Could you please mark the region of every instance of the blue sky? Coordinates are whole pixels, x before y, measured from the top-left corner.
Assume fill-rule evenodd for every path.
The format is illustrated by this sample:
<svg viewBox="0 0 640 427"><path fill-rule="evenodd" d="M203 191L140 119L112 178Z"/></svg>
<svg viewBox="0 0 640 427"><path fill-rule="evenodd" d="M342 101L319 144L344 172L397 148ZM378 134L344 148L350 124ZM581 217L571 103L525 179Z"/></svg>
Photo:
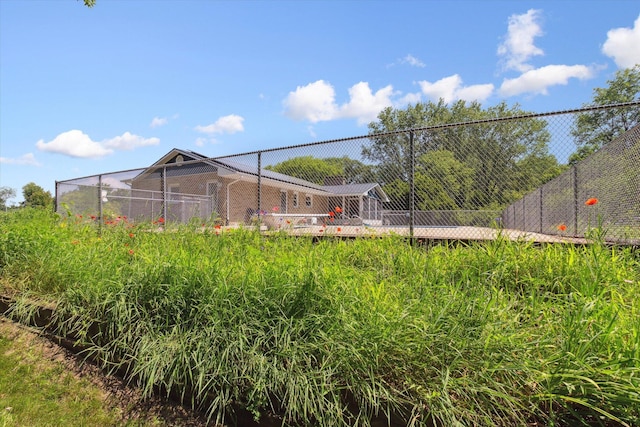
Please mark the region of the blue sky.
<svg viewBox="0 0 640 427"><path fill-rule="evenodd" d="M423 100L477 100L487 107L503 101L533 112L547 112L580 107L592 99L595 87L604 87L617 71L640 62L640 2L623 0L541 1L434 1L313 1L99 0L91 10L76 0L0 0L0 186L13 187L18 196L9 203L20 202L22 187L31 181L54 193L56 180L147 166L175 147L215 156L362 135L381 109L390 106L398 109Z"/></svg>

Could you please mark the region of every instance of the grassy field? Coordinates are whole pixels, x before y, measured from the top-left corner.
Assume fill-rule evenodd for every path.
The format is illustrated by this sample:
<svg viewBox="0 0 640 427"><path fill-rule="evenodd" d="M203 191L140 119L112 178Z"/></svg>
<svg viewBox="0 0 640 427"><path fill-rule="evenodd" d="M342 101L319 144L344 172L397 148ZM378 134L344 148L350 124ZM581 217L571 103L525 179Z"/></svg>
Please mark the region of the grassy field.
<svg viewBox="0 0 640 427"><path fill-rule="evenodd" d="M119 418L117 412L107 409L103 402L107 399L101 394L101 390L87 381L75 377L73 373L66 370L64 364L49 361L25 334L0 321L0 426L71 426L90 425L83 423L92 422L96 425L115 425Z"/></svg>
<svg viewBox="0 0 640 427"><path fill-rule="evenodd" d="M439 245L413 248L400 238L324 239L320 241L281 234L267 237L249 230L204 230L185 226L164 232L152 231L152 224L130 224L123 218L100 231L92 219L74 217L60 218L43 211L24 210L0 216L0 287L18 301L10 316L28 322L36 302L56 307L55 326L59 334L73 334L89 347L88 353L100 359L105 369L126 371L148 396L159 390L184 397L185 402L207 412L213 421L228 421L238 407L252 412L255 418L276 418L286 425L368 425L372 420L390 419L399 425L485 426L550 425L639 425L640 413L640 261L631 248L609 247L597 242L587 246L541 245L500 239L475 245Z"/></svg>

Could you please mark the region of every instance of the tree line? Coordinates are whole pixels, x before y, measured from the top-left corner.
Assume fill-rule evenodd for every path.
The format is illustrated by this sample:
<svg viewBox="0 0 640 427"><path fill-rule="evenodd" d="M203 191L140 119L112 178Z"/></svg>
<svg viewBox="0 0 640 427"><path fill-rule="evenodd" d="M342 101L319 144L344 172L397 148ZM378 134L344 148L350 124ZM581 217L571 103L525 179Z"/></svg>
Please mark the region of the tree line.
<svg viewBox="0 0 640 427"><path fill-rule="evenodd" d="M409 209L410 174L413 170L414 196L415 209L424 210L500 209L542 185L640 123L640 108L636 105L623 108L595 110L577 114L570 130L576 149L569 157L567 164L561 164L549 151L551 135L546 120L533 117L514 120L492 120L502 118L533 115L516 105L510 107L504 102L484 109L480 103L460 101L448 104L441 100L437 102L416 103L403 109L387 108L379 113L377 120L368 125L369 139L361 148L361 161L345 157L318 158L311 156L295 157L266 168L323 185L328 177L340 176L347 183L379 182L390 199L388 209ZM640 64L632 68L618 71L605 88L595 88L592 102L584 107L632 102L640 100ZM407 129L429 128L413 132L412 139Z"/></svg>

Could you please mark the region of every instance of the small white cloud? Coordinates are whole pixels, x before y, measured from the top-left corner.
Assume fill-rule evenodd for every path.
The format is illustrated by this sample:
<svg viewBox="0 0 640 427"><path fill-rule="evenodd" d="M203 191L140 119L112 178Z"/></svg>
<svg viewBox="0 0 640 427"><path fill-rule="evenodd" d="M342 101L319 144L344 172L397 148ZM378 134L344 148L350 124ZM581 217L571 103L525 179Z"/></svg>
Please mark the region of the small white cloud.
<svg viewBox="0 0 640 427"><path fill-rule="evenodd" d="M33 154L34 153L28 153L18 158L12 158L0 157L0 163L5 164L23 165L34 166L41 166L41 163L38 162Z"/></svg>
<svg viewBox="0 0 640 427"><path fill-rule="evenodd" d="M313 126L311 125L310 124L307 128L308 131L311 137L315 139L316 137L317 139L317 134Z"/></svg>
<svg viewBox="0 0 640 427"><path fill-rule="evenodd" d="M528 71L516 78L512 79L504 79L499 91L502 96L515 96L523 93L540 94L546 95L548 87L558 85L566 85L571 77L583 80L593 77L594 71L590 68L583 65L575 65L571 66L565 65L549 65L541 68Z"/></svg>
<svg viewBox="0 0 640 427"><path fill-rule="evenodd" d="M199 125L195 127L195 130L202 133L211 134L231 134L244 131L243 122L244 118L238 115L232 115L221 117L212 124L204 126Z"/></svg>
<svg viewBox="0 0 640 427"><path fill-rule="evenodd" d="M207 140L208 139L201 137L197 137L195 141L195 145L199 147L203 147L206 144Z"/></svg>
<svg viewBox="0 0 640 427"><path fill-rule="evenodd" d="M374 95L369 87L368 83L364 82L360 82L349 89L350 101L341 107L339 113L340 117L347 118L356 118L359 125L362 125L376 119L379 112L392 105L391 98L393 91L392 85L387 86L379 90Z"/></svg>
<svg viewBox="0 0 640 427"><path fill-rule="evenodd" d="M164 118L154 117L151 122L149 126L152 128L154 128L166 125L168 123L168 119L166 118Z"/></svg>
<svg viewBox="0 0 640 427"><path fill-rule="evenodd" d="M322 79L304 86L298 86L294 92L290 92L284 102L286 116L294 120L307 120L314 123L331 120L337 117L338 106L335 103L335 92L333 87Z"/></svg>
<svg viewBox="0 0 640 427"><path fill-rule="evenodd" d="M110 149L130 151L138 147L150 146L157 145L161 142L157 137L148 138L144 138L137 135L134 135L126 131L123 135L119 136L106 140L102 143L106 148Z"/></svg>
<svg viewBox="0 0 640 427"><path fill-rule="evenodd" d="M484 102L493 92L494 88L493 84L484 84L467 86L463 86L463 81L459 75L455 74L451 76L443 78L435 82L422 81L418 82L424 95L433 100L438 100L441 98L447 103L458 100Z"/></svg>
<svg viewBox="0 0 640 427"><path fill-rule="evenodd" d="M409 54L400 60L401 65L402 64L407 64L411 66L422 68L426 66L422 61L410 54Z"/></svg>
<svg viewBox="0 0 640 427"><path fill-rule="evenodd" d="M40 140L36 143L36 147L41 151L50 152L78 158L100 158L111 154L116 150L132 150L138 147L144 146L157 145L161 141L157 138L145 138L126 132L122 135L100 142L93 141L88 135L79 130L71 130L57 135L51 142L44 142L44 140Z"/></svg>
<svg viewBox="0 0 640 427"><path fill-rule="evenodd" d="M532 66L526 63L531 57L544 54L543 50L534 45L534 39L544 34L539 24L541 10L530 9L527 13L519 15L513 15L509 17L508 30L504 41L498 48L498 55L503 56L505 69L523 72L530 70Z"/></svg>
<svg viewBox="0 0 640 427"><path fill-rule="evenodd" d="M640 63L640 16L635 20L633 28L619 28L613 29L607 32L607 39L603 45L602 52L607 56L611 57L619 68L631 68L635 65Z"/></svg>
<svg viewBox="0 0 640 427"><path fill-rule="evenodd" d="M98 142L92 141L90 137L79 130L71 130L62 133L55 137L52 141L45 143L44 140L40 140L36 143L36 147L42 151L56 153L78 158L99 158L111 154L114 150L106 148Z"/></svg>

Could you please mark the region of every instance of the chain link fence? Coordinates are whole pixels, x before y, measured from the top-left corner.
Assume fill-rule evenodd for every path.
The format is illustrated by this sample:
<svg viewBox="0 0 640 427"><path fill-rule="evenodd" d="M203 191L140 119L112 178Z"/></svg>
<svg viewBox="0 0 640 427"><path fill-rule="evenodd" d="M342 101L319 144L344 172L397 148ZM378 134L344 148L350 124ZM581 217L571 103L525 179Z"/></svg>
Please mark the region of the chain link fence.
<svg viewBox="0 0 640 427"><path fill-rule="evenodd" d="M575 122L579 116L601 110L614 114L620 109L638 108L638 102L612 106L436 126L349 138L213 158L185 149L175 148L147 167L56 182L56 208L59 213L91 218L101 224L121 221L154 223L163 227L189 223L197 227L214 228L217 232L236 227L253 227L268 232L284 230L294 234L338 234L349 236L391 233L426 239L490 239L501 233L509 237L551 241L582 237L600 220L613 240L634 241L640 237L640 189L639 180L640 148L638 127L611 137L611 142L586 159L572 166L567 165L570 155L576 151ZM588 198L599 198L596 206L585 206L583 202Z"/></svg>

